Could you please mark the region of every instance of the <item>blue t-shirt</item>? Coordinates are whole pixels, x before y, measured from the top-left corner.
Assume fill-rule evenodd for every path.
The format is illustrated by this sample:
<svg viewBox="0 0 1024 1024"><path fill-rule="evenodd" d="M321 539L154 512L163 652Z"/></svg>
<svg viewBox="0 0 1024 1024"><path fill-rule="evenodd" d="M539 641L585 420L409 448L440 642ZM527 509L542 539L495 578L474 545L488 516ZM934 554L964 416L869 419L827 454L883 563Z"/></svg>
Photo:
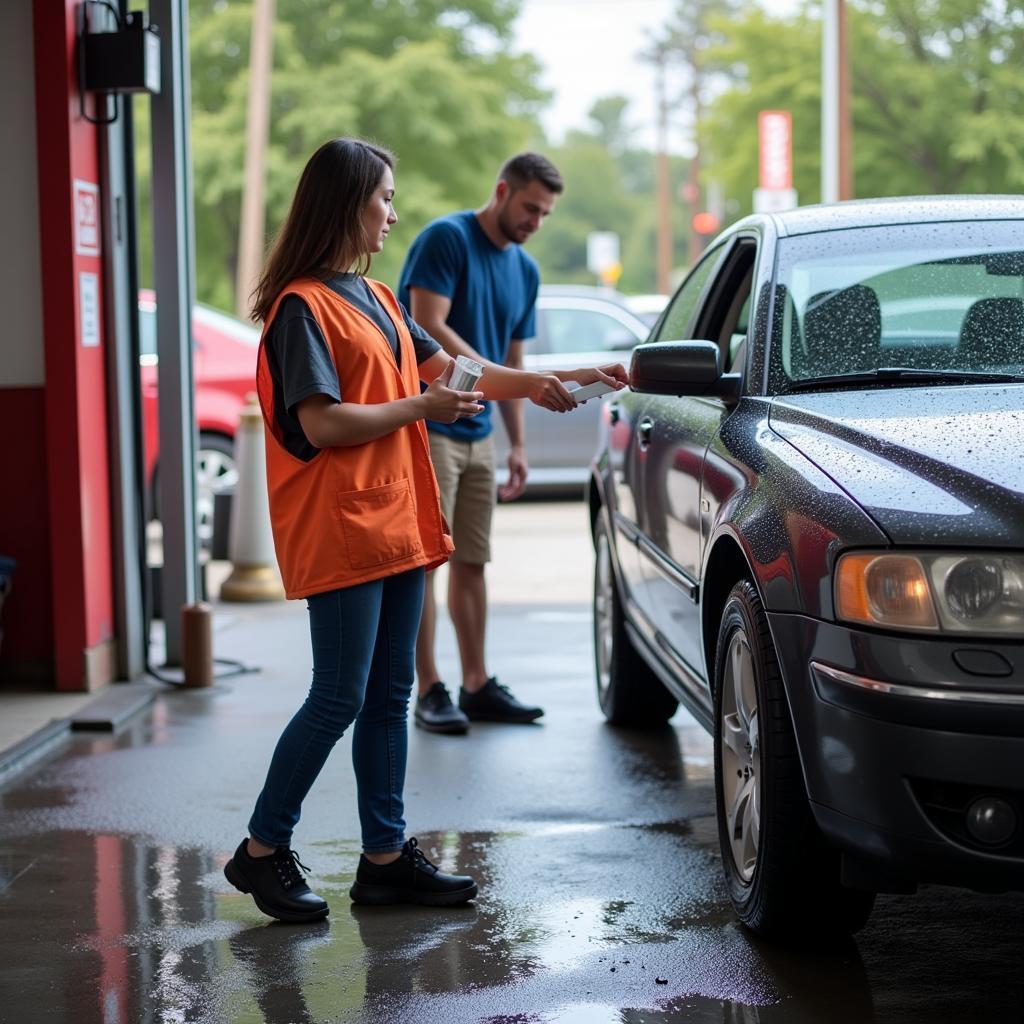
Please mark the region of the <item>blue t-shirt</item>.
<svg viewBox="0 0 1024 1024"><path fill-rule="evenodd" d="M399 281L398 298L406 308L410 307L409 287L419 287L451 299L447 324L486 359L501 364L506 360L511 340L527 340L535 335L535 304L539 283L539 272L536 262L516 243L499 250L482 230L474 211L468 210L442 217L428 224L414 241L406 257ZM480 440L492 432L491 403L484 403L484 410L475 416L465 417L451 424L426 421L429 429L466 441Z"/></svg>

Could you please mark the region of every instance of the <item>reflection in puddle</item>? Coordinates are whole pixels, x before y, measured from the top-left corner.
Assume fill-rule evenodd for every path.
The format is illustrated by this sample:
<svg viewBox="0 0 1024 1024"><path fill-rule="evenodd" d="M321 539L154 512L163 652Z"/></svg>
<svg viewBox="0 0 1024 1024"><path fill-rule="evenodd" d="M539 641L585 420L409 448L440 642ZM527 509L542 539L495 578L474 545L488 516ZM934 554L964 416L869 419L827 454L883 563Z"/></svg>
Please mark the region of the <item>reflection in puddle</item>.
<svg viewBox="0 0 1024 1024"><path fill-rule="evenodd" d="M272 923L221 878L227 855L109 835L50 834L50 855L8 889L4 916L12 934L32 933L45 969L23 986L28 1021L39 1011L58 1021L72 1004L76 1024L132 1024L139 1020L203 1022L442 1021L448 1024L486 1020L622 1021L623 1005L656 1011L670 999L684 994L767 1005L778 998L744 937L705 928L675 940L663 924L669 911L679 914L681 889L656 882L662 898L651 900L650 877L623 877L621 899L599 899L595 894L608 886L609 866L629 864L643 846L645 863L654 868L679 847L674 832L558 823L532 834L442 833L420 837L424 847L450 871L470 870L480 879L483 896L472 905L445 910L418 907L356 908L346 899L358 853L351 843L317 843L316 883L334 908L331 918L315 926ZM40 891L30 877L45 886L48 902L63 909L39 927L32 910ZM691 875L684 903L691 903L695 877Z"/></svg>
<svg viewBox="0 0 1024 1024"><path fill-rule="evenodd" d="M315 883L333 905L332 917L313 926L272 923L222 878L226 856L129 837L61 832L19 841L8 841L0 855L10 869L0 900L5 927L0 934L0 954L9 1020L115 1024L146 1022L305 1024L328 1022L439 1024L587 1024L655 1022L793 1024L822 1021L867 1024L875 1019L872 987L855 943L832 953L781 950L752 940L733 920L720 889L715 860L693 844L686 822L644 828L560 825L500 834L447 832L420 836L424 849L453 871L471 871L481 880L481 898L461 908L351 907L346 896L358 854L352 842L316 843ZM932 1014L890 1019L941 1020Z"/></svg>

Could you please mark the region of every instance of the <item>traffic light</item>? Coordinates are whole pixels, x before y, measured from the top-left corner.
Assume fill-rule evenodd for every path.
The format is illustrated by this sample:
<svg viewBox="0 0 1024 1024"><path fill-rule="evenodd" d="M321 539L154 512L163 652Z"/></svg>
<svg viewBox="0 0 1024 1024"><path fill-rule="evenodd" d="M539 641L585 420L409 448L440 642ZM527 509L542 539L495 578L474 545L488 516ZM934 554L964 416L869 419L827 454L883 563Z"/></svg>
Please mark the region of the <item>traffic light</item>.
<svg viewBox="0 0 1024 1024"><path fill-rule="evenodd" d="M691 225L694 232L701 235L713 235L719 230L720 224L720 220L715 214L708 211L703 211L695 214L691 221Z"/></svg>

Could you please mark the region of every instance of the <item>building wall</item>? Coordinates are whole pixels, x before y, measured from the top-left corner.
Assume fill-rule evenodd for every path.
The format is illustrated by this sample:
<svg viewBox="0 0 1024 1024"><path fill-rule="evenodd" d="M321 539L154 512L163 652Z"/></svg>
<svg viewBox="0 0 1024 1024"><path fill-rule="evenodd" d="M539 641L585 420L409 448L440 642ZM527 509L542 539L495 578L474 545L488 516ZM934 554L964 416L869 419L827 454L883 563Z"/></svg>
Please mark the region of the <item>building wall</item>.
<svg viewBox="0 0 1024 1024"><path fill-rule="evenodd" d="M0 151L0 220L4 242L0 249L0 306L5 312L0 324L0 434L5 440L0 450L0 553L18 559L14 588L3 609L4 642L0 652L0 673L16 661L24 673L45 675L51 670L53 650L51 573L45 437L45 371L42 319L42 298L32 5L31 0L8 0L0 5L0 95L4 95L4 139Z"/></svg>
<svg viewBox="0 0 1024 1024"><path fill-rule="evenodd" d="M7 443L0 447L0 552L18 559L13 590L4 607L4 645L0 655L0 679L42 676L55 689L90 689L110 679L113 669L113 584L103 308L103 277L98 129L80 116L76 72L76 0L5 0L0 5L0 67L13 136L4 135L0 179L5 226L0 291L5 314L0 329L0 428Z"/></svg>

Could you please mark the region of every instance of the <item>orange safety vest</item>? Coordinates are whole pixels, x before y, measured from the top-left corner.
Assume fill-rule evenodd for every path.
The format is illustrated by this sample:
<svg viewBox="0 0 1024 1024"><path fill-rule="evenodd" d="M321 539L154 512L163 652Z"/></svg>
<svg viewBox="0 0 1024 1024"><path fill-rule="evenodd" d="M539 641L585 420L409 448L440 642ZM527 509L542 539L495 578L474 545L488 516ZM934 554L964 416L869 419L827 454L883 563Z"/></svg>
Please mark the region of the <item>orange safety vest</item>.
<svg viewBox="0 0 1024 1024"><path fill-rule="evenodd" d="M307 463L287 452L274 413L274 385L265 350L266 326L258 354L257 387L265 425L268 494L275 548L287 598L297 598L351 586L423 566L431 569L445 562L454 547L442 514L424 421L419 420L368 443L324 448ZM306 302L327 341L339 378L343 403L381 404L420 394L415 349L396 298L383 283L366 280L395 325L400 342L401 368L396 361L390 343L373 321L316 279L304 278L292 282L279 294L265 322L271 324L285 294L296 294Z"/></svg>

